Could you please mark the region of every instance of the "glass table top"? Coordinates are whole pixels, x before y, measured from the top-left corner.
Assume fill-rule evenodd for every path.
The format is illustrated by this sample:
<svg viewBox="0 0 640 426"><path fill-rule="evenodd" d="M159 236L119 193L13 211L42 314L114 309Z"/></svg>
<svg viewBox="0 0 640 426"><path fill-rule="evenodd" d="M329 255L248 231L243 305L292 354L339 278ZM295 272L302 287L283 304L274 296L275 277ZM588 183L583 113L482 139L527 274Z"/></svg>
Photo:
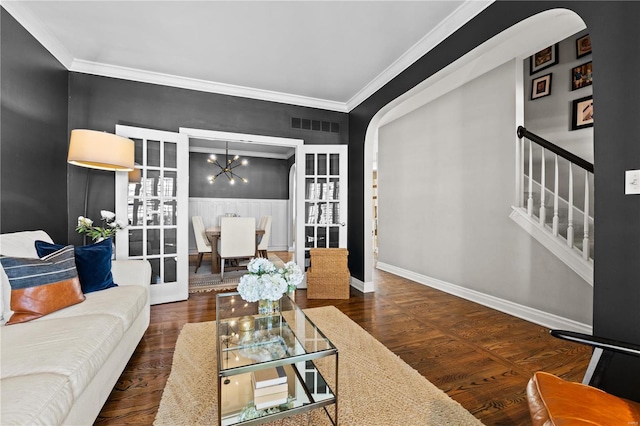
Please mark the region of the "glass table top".
<svg viewBox="0 0 640 426"><path fill-rule="evenodd" d="M286 294L279 302L279 311L272 314L258 314L258 302L245 302L237 292L218 294L216 300L218 352L218 366L221 377L244 373L269 366L284 365L293 362L304 361L326 356L330 353L336 353L336 348L294 302Z"/></svg>

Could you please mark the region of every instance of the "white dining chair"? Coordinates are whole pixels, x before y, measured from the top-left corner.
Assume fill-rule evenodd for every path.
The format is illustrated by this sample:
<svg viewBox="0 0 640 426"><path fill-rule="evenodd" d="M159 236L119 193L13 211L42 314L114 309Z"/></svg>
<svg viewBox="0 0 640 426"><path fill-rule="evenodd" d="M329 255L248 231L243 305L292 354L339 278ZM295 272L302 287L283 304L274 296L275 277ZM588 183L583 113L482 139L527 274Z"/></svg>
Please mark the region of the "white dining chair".
<svg viewBox="0 0 640 426"><path fill-rule="evenodd" d="M220 223L219 254L221 265L221 281L224 276L225 259L238 259L255 257L256 251L256 241L255 228L256 230L255 218L251 217L221 217Z"/></svg>
<svg viewBox="0 0 640 426"><path fill-rule="evenodd" d="M270 239L271 230L272 224L272 216L263 216L260 222L262 222L258 229L264 229L264 233L257 248L258 254L261 257L267 258L268 256L267 252Z"/></svg>
<svg viewBox="0 0 640 426"><path fill-rule="evenodd" d="M203 222L202 217L198 216L192 216L192 222L198 255L197 264L195 270L196 273L201 264L204 253L211 253L211 246L209 241L206 236L205 229ZM213 258L211 262L215 261Z"/></svg>

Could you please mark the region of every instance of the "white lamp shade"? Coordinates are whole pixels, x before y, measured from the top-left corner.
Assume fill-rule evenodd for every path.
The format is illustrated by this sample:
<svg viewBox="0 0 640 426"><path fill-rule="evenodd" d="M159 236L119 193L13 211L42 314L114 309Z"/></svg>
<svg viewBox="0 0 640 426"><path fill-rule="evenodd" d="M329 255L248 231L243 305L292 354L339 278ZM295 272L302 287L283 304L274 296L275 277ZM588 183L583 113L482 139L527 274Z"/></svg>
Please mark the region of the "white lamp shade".
<svg viewBox="0 0 640 426"><path fill-rule="evenodd" d="M112 134L98 131L79 129L74 129L71 133L68 155L68 163L83 167L113 171L132 171L134 167L135 146L132 140Z"/></svg>

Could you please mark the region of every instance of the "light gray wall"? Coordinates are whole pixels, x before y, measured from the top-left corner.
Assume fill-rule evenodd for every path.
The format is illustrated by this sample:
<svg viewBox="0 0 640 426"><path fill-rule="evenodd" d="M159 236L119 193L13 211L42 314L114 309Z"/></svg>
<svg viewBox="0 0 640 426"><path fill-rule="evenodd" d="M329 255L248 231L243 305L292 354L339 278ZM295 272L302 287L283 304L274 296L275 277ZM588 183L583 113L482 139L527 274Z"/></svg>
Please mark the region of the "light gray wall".
<svg viewBox="0 0 640 426"><path fill-rule="evenodd" d="M558 43L558 64L530 75L530 57L524 61L525 110L525 127L530 131L590 162L594 163L593 144L593 127L571 131L572 101L593 94L593 85L571 91L571 69L592 60L592 54L576 59L576 40L589 32L585 30ZM531 91L533 79L552 73L551 94L531 101ZM598 81L594 75L594 84Z"/></svg>
<svg viewBox="0 0 640 426"><path fill-rule="evenodd" d="M509 62L450 93L381 128L379 132L379 168L378 172L379 206L379 261L417 273L587 324L592 322L592 288L517 225L508 217L514 202L515 150L515 62Z"/></svg>

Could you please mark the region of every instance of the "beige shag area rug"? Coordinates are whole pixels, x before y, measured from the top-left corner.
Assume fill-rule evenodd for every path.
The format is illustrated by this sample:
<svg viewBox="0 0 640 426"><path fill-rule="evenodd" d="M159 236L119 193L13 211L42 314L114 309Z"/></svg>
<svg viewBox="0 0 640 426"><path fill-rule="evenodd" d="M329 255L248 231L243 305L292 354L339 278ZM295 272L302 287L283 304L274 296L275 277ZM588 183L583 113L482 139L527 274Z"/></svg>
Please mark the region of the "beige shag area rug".
<svg viewBox="0 0 640 426"><path fill-rule="evenodd" d="M338 422L343 425L387 426L392 425L429 425L446 426L481 425L482 423L456 402L418 373L335 307L305 309L306 314L325 334L339 350L339 369ZM186 324L180 333L176 346L171 372L164 390L154 425L217 425L216 330L215 322ZM331 425L324 410L318 409L311 412L268 423L272 425Z"/></svg>
<svg viewBox="0 0 640 426"><path fill-rule="evenodd" d="M240 279L246 272L246 270L235 270L225 271L225 280L220 280L220 274L211 274L211 266L209 262L204 261L195 273L195 262L191 262L189 269L189 293L194 293L215 291L232 290L236 288ZM285 264L278 256L272 253L268 253L268 259L277 267L281 267Z"/></svg>

